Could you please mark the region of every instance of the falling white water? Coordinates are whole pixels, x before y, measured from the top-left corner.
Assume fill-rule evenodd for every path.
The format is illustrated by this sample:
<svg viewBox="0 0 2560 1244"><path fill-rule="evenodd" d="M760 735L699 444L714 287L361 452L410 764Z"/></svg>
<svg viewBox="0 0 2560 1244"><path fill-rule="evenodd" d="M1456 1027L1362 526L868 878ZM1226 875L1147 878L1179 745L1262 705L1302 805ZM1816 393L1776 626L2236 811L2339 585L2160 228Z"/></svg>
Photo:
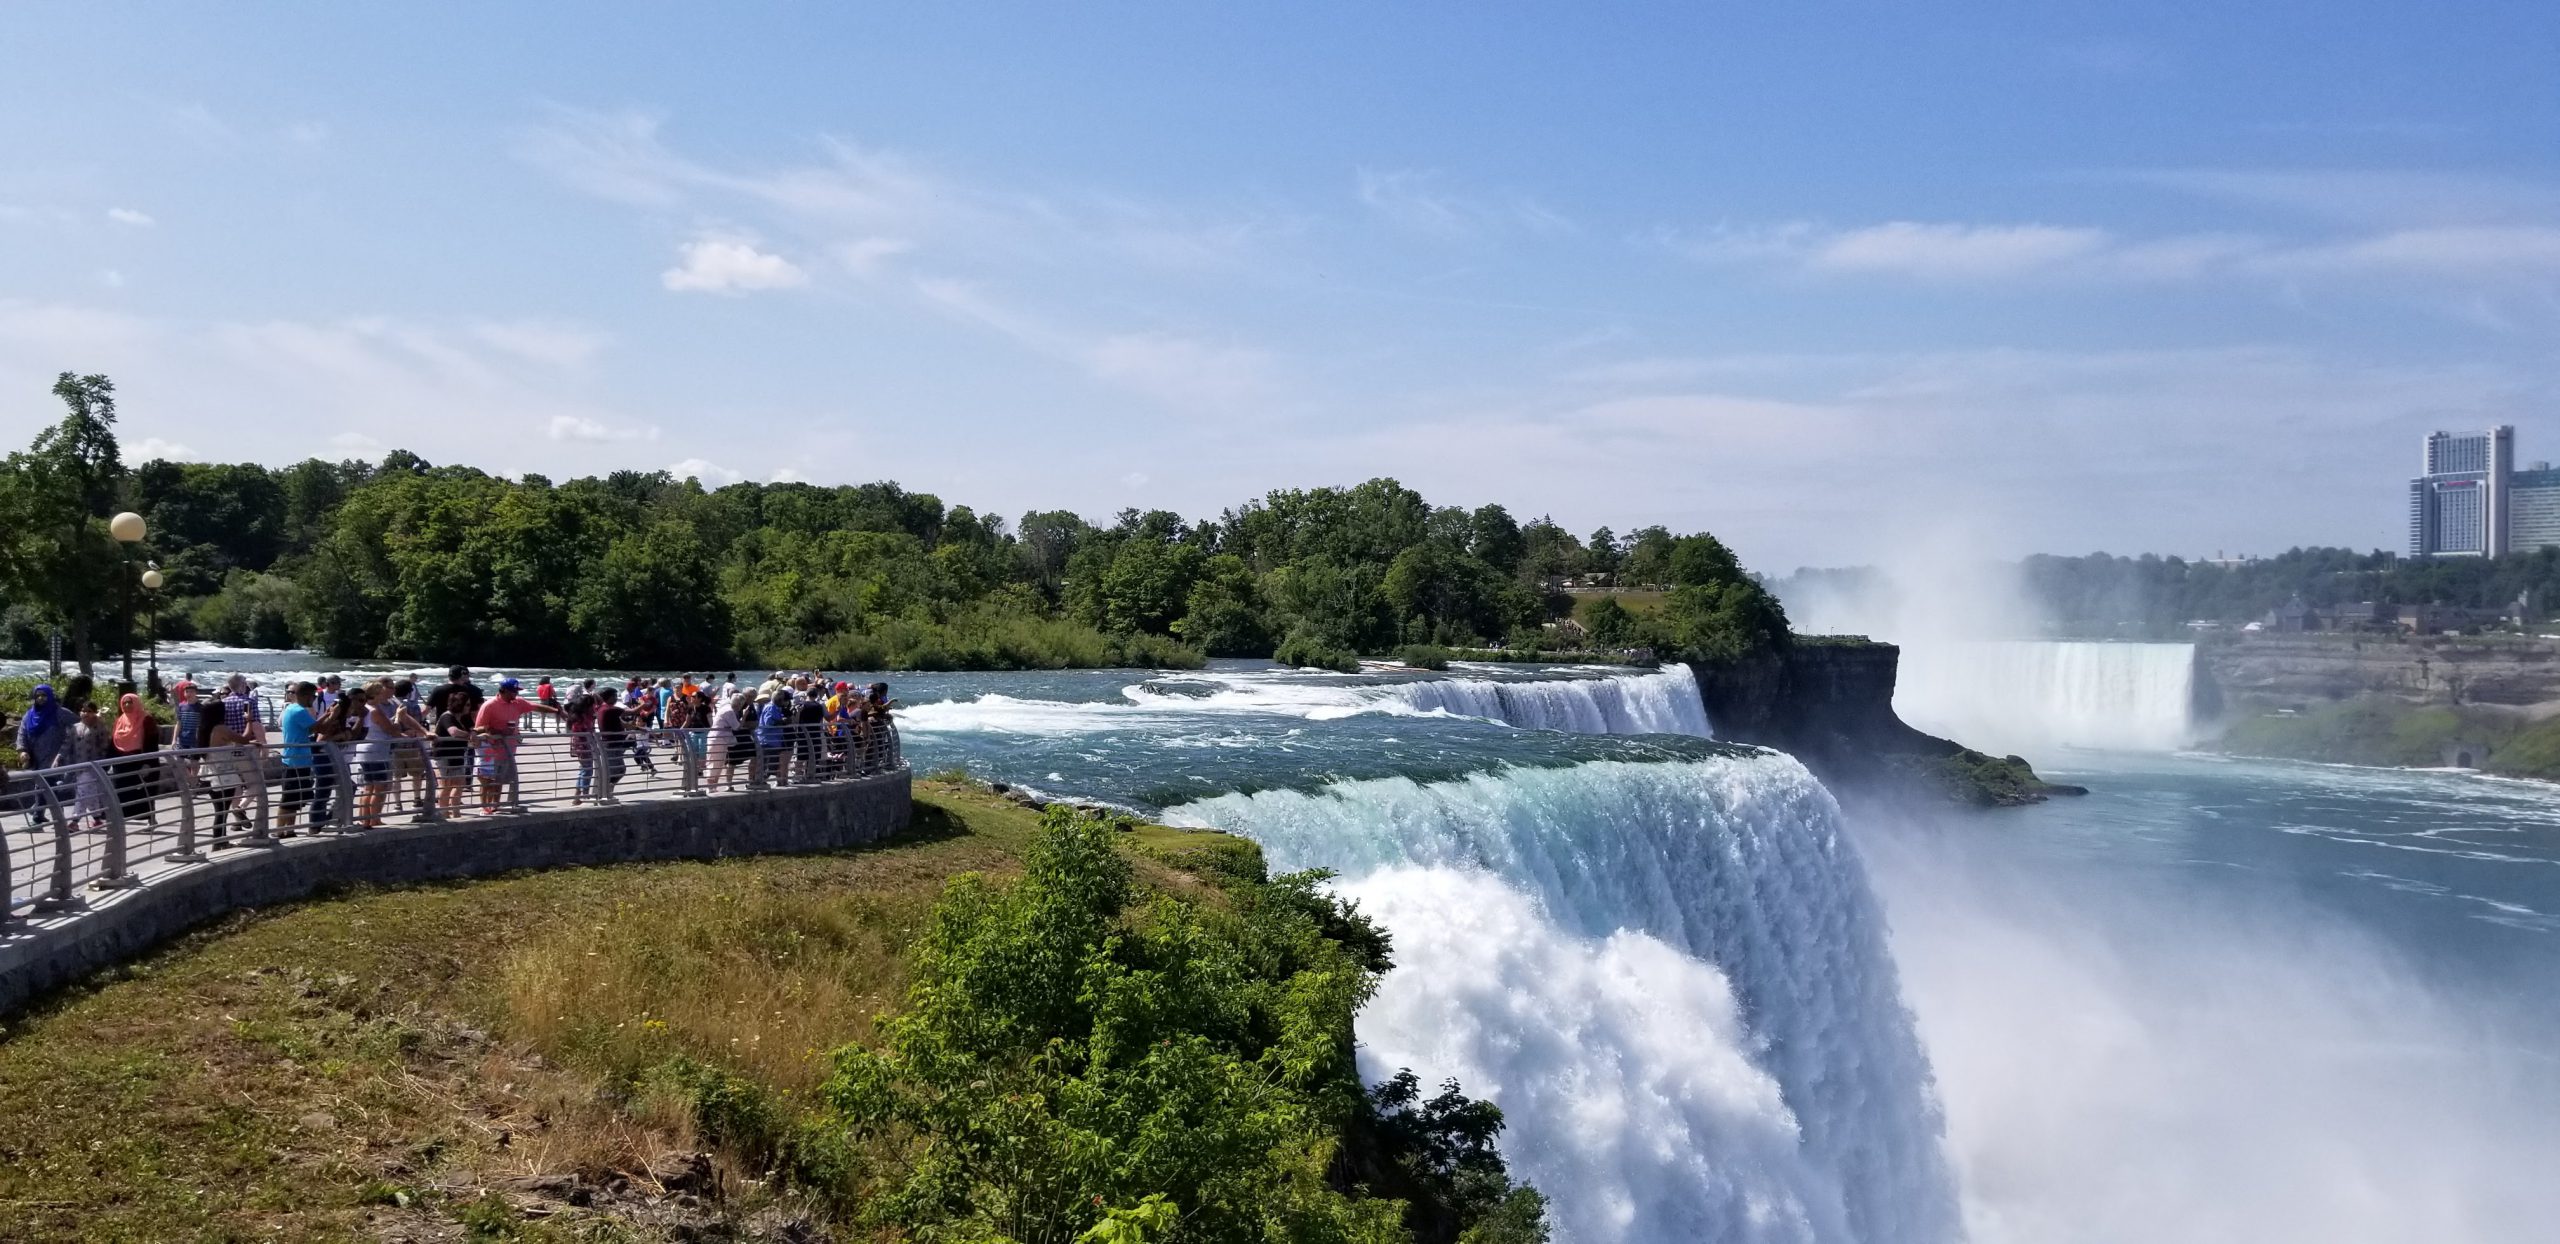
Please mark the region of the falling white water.
<svg viewBox="0 0 2560 1244"><path fill-rule="evenodd" d="M1497 679L1465 677L1403 681L1363 680L1285 670L1169 675L1123 688L1124 703L1051 701L994 694L918 705L901 712L900 725L910 732L982 731L1055 735L1176 725L1182 720L1220 714L1271 714L1322 722L1364 714L1476 717L1526 729L1598 734L1673 734L1712 738L1711 727L1692 670L1676 664L1657 671L1611 675Z"/></svg>
<svg viewBox="0 0 2560 1244"><path fill-rule="evenodd" d="M1713 737L1695 676L1688 666L1676 663L1654 673L1638 676L1520 681L1461 678L1408 683L1392 688L1397 698L1416 709L1491 719L1522 728L1597 734L1672 734Z"/></svg>
<svg viewBox="0 0 2560 1244"><path fill-rule="evenodd" d="M1912 725L1987 750L2025 754L2034 759L2063 747L2153 752L2175 750L2193 743L2194 646L2160 643L2004 641L2000 642L1916 642L1904 647L1895 699L1896 712Z"/></svg>
<svg viewBox="0 0 2560 1244"><path fill-rule="evenodd" d="M1374 1073L1409 1064L1429 1082L1450 1075L1503 1106L1513 1125L1502 1144L1517 1172L1550 1195L1560 1240L1581 1244L1709 1239L1757 1244L1940 1244L1958 1233L1931 1081L1884 944L1882 924L1828 794L1790 757L1762 755L1671 763L1596 762L1556 769L1518 769L1429 784L1399 778L1339 783L1320 791L1223 795L1176 808L1166 819L1234 829L1260 841L1276 868L1333 867L1396 937L1397 969L1360 1027Z"/></svg>

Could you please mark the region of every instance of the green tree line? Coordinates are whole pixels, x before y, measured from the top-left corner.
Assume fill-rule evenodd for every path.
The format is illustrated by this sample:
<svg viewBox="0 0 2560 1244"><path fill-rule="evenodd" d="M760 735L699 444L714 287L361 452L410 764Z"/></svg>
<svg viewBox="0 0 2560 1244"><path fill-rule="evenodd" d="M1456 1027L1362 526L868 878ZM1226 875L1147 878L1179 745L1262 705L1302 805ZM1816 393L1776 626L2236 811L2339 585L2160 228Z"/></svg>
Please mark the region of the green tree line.
<svg viewBox="0 0 2560 1244"><path fill-rule="evenodd" d="M65 373L54 389L66 412L0 471L0 643L29 656L59 627L82 662L122 649L120 558L106 519L123 508L143 514L164 583L156 602L161 636L389 659L638 668L758 664L833 668L942 669L1196 664L1208 656L1271 656L1323 665L1412 646L1555 648L1549 626L1575 611L1566 583L1600 581L1660 587L1658 607L1582 609L1594 642L1701 658L1741 656L1787 642L1784 613L1713 536L1654 528L1578 537L1543 518L1522 522L1501 506L1438 507L1393 480L1274 492L1198 522L1164 510L1125 510L1103 525L1062 510L1026 513L1016 523L892 484L739 483L713 489L661 472L626 471L556 482L536 473L510 478L394 450L378 462L308 460L285 467L157 461L126 467L116 441L112 382Z"/></svg>

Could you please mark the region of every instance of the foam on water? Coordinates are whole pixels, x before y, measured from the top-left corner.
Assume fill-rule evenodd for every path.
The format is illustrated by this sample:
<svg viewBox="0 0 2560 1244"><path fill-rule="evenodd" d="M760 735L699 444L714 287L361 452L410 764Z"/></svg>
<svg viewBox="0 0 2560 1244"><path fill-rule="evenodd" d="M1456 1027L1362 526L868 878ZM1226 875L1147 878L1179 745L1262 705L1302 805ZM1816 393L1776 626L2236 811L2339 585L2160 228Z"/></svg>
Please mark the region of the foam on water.
<svg viewBox="0 0 2560 1244"><path fill-rule="evenodd" d="M1504 1153L1553 1200L1560 1238L1581 1243L1696 1239L1924 1244L1956 1237L1956 1214L1929 1072L1884 945L1882 924L1830 797L1792 758L1769 755L1665 763L1597 762L1558 769L1510 769L1441 783L1392 778L1207 798L1173 810L1167 820L1235 829L1260 841L1276 867L1330 866L1396 935L1398 967L1360 1029L1376 1072L1408 1064L1428 1080L1455 1075L1514 1114Z"/></svg>
<svg viewBox="0 0 2560 1244"><path fill-rule="evenodd" d="M1468 677L1395 681L1363 680L1290 671L1172 675L1123 688L1124 703L1045 701L996 694L908 707L899 716L902 729L924 732L986 731L1028 734L1069 734L1150 727L1216 714L1264 714L1324 722L1359 715L1477 718L1525 729L1595 734L1668 734L1713 737L1692 671L1677 664L1644 674L1501 679Z"/></svg>

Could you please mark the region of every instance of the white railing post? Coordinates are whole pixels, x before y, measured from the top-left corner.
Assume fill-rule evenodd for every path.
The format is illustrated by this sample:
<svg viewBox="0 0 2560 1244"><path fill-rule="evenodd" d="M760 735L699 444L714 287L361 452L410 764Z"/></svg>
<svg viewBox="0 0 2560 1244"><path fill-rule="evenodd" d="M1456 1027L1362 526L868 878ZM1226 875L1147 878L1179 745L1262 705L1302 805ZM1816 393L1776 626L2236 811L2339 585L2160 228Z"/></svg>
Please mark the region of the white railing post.
<svg viewBox="0 0 2560 1244"><path fill-rule="evenodd" d="M102 874L91 881L90 888L96 890L112 890L130 888L140 885L140 879L129 872L127 865L128 844L127 837L128 827L123 807L123 796L103 762L91 761L87 766L96 776L103 790L107 823L107 839Z"/></svg>
<svg viewBox="0 0 2560 1244"><path fill-rule="evenodd" d="M242 840L242 845L252 847L274 847L280 845L273 835L274 798L267 773L267 757L262 745L239 744L236 753L246 758L247 781L254 784L254 816L251 833Z"/></svg>
<svg viewBox="0 0 2560 1244"><path fill-rule="evenodd" d="M48 781L47 786L51 798L49 805L55 838L48 893L35 903L38 912L53 912L68 909L78 904L73 866L72 828L58 792Z"/></svg>
<svg viewBox="0 0 2560 1244"><path fill-rule="evenodd" d="M178 849L167 857L173 862L190 863L204 862L208 857L197 848L196 829L195 792L191 778L193 758L182 755L168 758L168 766L176 775L175 787L179 826Z"/></svg>

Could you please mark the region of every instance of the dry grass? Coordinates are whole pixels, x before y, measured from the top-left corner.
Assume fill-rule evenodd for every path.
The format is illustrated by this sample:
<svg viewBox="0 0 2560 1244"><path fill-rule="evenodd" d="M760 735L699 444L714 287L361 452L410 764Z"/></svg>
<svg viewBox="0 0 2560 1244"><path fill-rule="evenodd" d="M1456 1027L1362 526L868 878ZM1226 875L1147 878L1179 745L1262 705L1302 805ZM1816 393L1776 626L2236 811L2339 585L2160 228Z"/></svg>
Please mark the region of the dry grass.
<svg viewBox="0 0 2560 1244"><path fill-rule="evenodd" d="M683 1108L627 1091L639 1070L681 1052L784 1091L803 1091L817 1072L811 1052L865 1037L905 987L902 953L947 879L963 871L1011 872L1038 816L977 789L919 782L914 829L896 844L854 853L571 870L349 895L235 917L51 1003L13 1025L0 1056L0 1241L462 1239L458 1218L489 1191L550 1174L642 1173L651 1158L696 1144ZM1145 828L1129 837L1145 878L1192 890L1206 862L1235 867L1251 849L1217 835ZM557 1217L518 1232L521 1239L671 1238L665 1228L605 1223L601 1235ZM735 1170L722 1172L732 1191L749 1190Z"/></svg>

